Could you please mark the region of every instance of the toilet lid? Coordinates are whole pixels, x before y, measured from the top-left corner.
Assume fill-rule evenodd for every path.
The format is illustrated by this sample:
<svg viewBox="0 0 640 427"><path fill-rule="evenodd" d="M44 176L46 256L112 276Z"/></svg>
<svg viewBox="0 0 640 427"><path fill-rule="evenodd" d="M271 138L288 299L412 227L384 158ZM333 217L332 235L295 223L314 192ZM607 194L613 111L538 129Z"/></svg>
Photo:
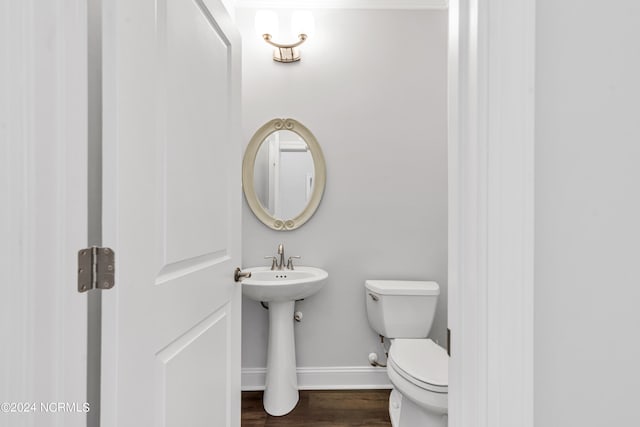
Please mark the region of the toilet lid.
<svg viewBox="0 0 640 427"><path fill-rule="evenodd" d="M420 387L422 382L429 389L436 387L438 391L446 393L448 389L448 355L444 349L429 339L396 339L391 346L389 353L389 357L399 369L399 374Z"/></svg>

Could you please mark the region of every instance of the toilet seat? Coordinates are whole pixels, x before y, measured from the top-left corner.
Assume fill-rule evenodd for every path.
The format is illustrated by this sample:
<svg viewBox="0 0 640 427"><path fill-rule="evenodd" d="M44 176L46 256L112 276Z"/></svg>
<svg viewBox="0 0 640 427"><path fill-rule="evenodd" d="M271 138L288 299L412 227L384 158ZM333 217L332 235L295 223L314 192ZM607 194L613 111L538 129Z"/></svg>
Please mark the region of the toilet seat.
<svg viewBox="0 0 640 427"><path fill-rule="evenodd" d="M418 387L432 392L445 394L448 393L448 356L445 350L430 339L396 339L391 346L389 353L389 363L396 373L404 379Z"/></svg>

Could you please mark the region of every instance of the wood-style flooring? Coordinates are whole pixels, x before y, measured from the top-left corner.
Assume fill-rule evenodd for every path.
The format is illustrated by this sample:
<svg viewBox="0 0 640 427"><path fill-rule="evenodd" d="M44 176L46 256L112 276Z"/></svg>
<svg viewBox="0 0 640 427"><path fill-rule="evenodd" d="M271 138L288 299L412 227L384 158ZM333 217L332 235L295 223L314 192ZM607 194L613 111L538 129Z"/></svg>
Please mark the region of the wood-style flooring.
<svg viewBox="0 0 640 427"><path fill-rule="evenodd" d="M242 427L290 427L294 426L307 427L347 427L356 426L379 427L391 427L388 411L388 402L390 390L350 390L332 391L300 391L300 399L295 409L290 413L281 417L274 417L267 414L262 407L262 391L242 393Z"/></svg>

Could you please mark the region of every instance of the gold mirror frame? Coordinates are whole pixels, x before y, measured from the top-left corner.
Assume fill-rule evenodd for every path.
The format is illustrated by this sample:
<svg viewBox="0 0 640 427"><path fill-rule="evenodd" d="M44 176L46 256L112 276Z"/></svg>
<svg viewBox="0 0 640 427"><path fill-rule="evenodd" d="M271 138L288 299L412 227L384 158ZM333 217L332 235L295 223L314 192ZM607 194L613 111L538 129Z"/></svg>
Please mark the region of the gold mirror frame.
<svg viewBox="0 0 640 427"><path fill-rule="evenodd" d="M242 182L245 198L254 215L263 223L274 230L293 230L298 228L308 221L315 213L322 199L326 182L326 169L325 160L320 145L309 129L294 119L287 118L285 119L274 119L266 123L256 131L246 149L243 161L242 172ZM261 204L254 189L254 167L257 154L262 143L270 134L282 130L289 130L299 135L307 144L313 159L314 169L314 184L312 194L308 203L302 212L295 217L290 219L274 218Z"/></svg>

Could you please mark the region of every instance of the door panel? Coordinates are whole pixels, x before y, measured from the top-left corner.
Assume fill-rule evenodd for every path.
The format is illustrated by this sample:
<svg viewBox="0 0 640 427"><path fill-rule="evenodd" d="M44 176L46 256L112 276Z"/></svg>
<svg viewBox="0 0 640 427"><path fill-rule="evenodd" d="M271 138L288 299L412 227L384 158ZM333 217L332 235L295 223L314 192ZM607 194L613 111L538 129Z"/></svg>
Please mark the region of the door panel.
<svg viewBox="0 0 640 427"><path fill-rule="evenodd" d="M218 343L223 342L229 334L229 320L227 311L223 309L213 314L162 350L157 355L157 372L159 388L155 407L161 410L159 417L162 421L161 425L173 426L198 425L213 425L210 421L206 424L202 424L203 419L214 420L221 425L229 425L229 415L225 399L212 399L212 396L220 396L225 394L229 387L228 371L223 370L218 367L228 367L228 353L218 351ZM204 366L202 371L193 370L192 366ZM184 390L192 390L186 394Z"/></svg>
<svg viewBox="0 0 640 427"><path fill-rule="evenodd" d="M164 48L166 67L166 116L159 121L162 127L161 134L165 134L166 178L165 196L166 208L166 256L169 264L219 252L227 247L228 212L219 209L219 201L227 199L227 171L229 145L228 104L230 82L229 44L205 5L198 1L167 0L166 24L159 30L165 34ZM190 48L200 43L208 48L205 54L198 49Z"/></svg>
<svg viewBox="0 0 640 427"><path fill-rule="evenodd" d="M121 0L105 6L103 71L105 84L104 129L104 244L116 249L116 287L103 298L103 385L102 426L239 426L240 405L240 287L233 282L233 269L240 264L240 196L239 89L240 78L239 37L220 1L166 0L135 2Z"/></svg>

